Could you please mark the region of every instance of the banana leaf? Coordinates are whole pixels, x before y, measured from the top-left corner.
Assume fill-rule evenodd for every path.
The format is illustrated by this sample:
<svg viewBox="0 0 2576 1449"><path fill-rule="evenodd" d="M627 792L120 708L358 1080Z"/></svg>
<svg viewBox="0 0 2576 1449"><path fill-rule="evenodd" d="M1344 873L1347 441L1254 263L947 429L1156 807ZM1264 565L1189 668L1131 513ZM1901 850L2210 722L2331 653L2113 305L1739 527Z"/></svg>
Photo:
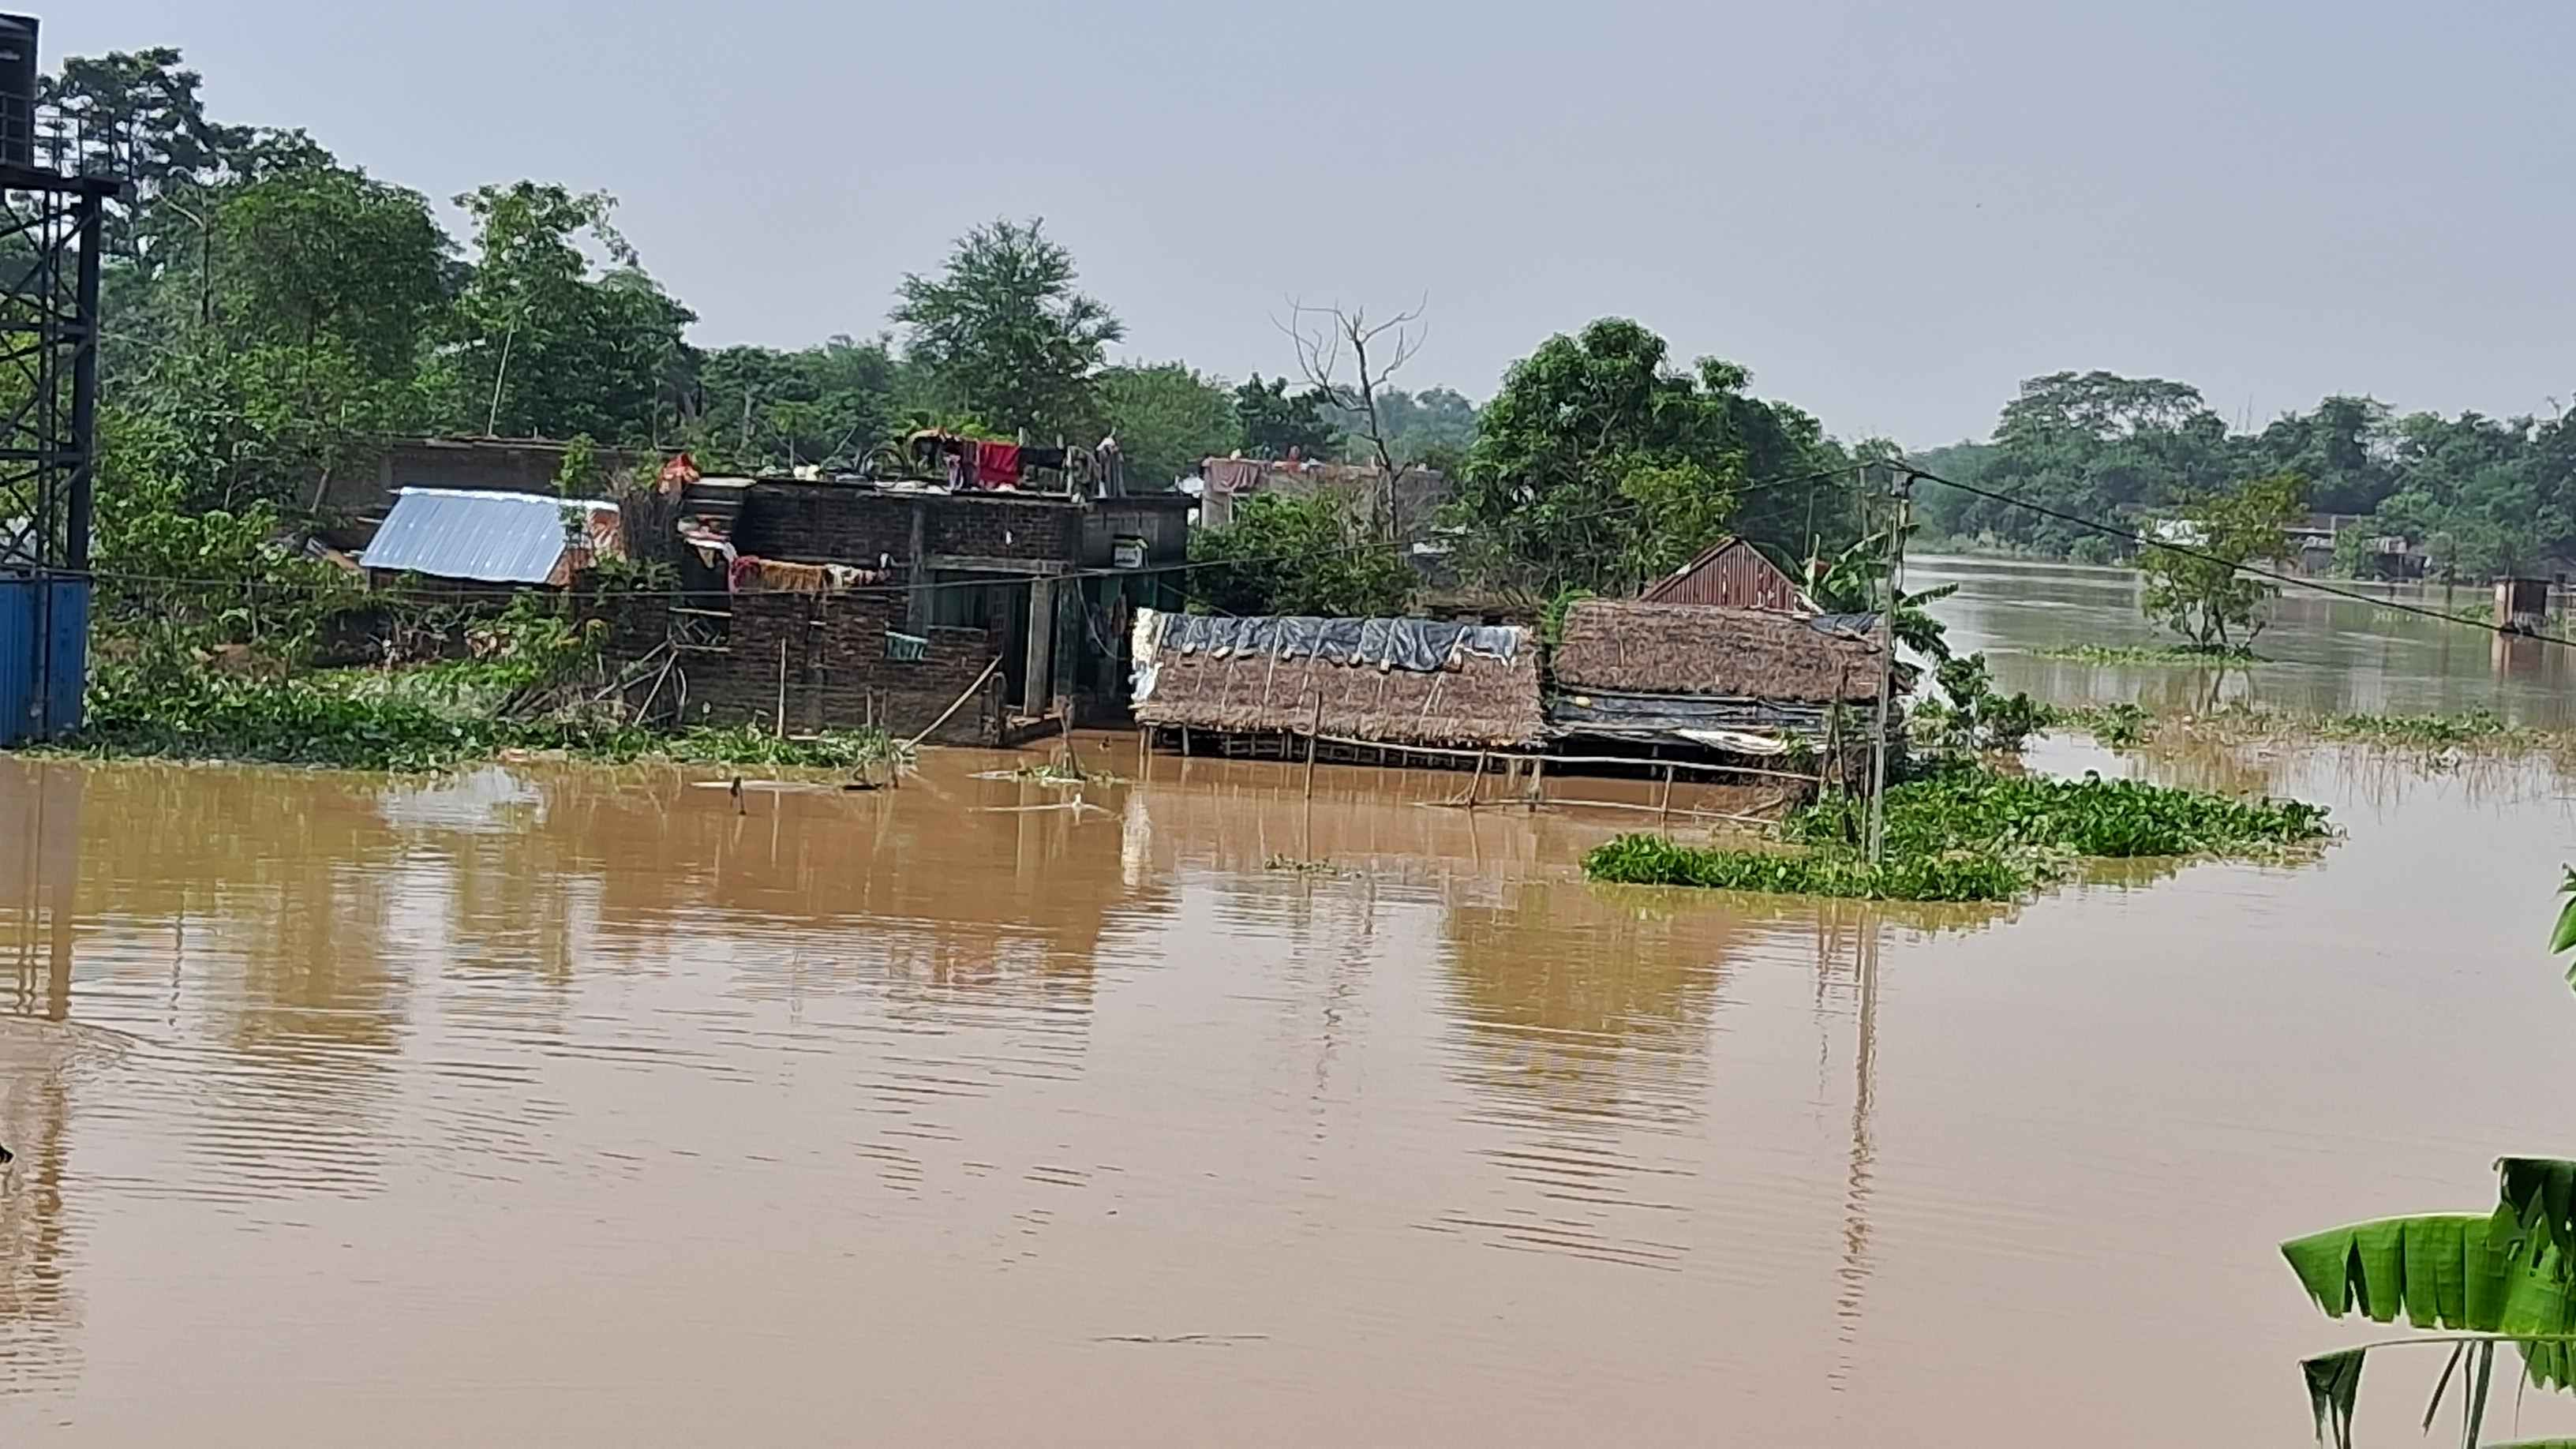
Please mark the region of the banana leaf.
<svg viewBox="0 0 2576 1449"><path fill-rule="evenodd" d="M2302 1367L2308 1386L2319 1442L2327 1442L2330 1436L2335 1449L2352 1449L2351 1426L2365 1351L2356 1349L2304 1361Z"/></svg>
<svg viewBox="0 0 2576 1449"><path fill-rule="evenodd" d="M2569 898L2563 904L2552 933L2549 948L2551 955L2562 954L2576 947L2576 868L2565 868L2561 893ZM2576 964L2571 964L2570 973L2571 984L2576 984Z"/></svg>
<svg viewBox="0 0 2576 1449"><path fill-rule="evenodd" d="M2576 1264L2576 1161L2551 1158L2504 1157L2498 1160L2500 1202L2513 1213L2522 1232L2532 1240L2528 1248L2535 1256L2543 1245L2556 1247L2563 1263Z"/></svg>
<svg viewBox="0 0 2576 1449"><path fill-rule="evenodd" d="M2401 1314L2416 1328L2497 1334L2508 1339L2576 1337L2576 1291L2558 1247L2525 1230L2522 1216L2507 1203L2490 1216L2434 1215L2386 1219L2350 1225L2282 1244L2283 1254L2311 1296L2328 1316L2338 1318L2355 1311L2376 1322L2394 1322ZM2518 1342L2531 1382L2543 1388L2576 1388L2576 1365L2569 1342Z"/></svg>

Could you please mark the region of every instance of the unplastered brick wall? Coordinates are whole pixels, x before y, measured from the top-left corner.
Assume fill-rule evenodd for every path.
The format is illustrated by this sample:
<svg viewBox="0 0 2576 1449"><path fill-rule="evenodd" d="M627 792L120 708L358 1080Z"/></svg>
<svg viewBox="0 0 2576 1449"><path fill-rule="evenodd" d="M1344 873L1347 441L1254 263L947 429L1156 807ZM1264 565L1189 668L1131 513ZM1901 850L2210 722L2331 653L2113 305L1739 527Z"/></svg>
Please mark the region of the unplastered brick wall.
<svg viewBox="0 0 2576 1449"><path fill-rule="evenodd" d="M781 700L782 668L787 728L791 731L857 727L871 722L908 738L926 729L981 677L984 684L929 737L934 744L998 744L1003 722L1001 673L985 674L997 655L983 629L929 629L927 658L914 662L886 657L886 633L903 629L904 599L897 593L822 595L756 592L733 595L730 636L725 654L692 653L687 660L690 715L718 723L775 724Z"/></svg>
<svg viewBox="0 0 2576 1449"><path fill-rule="evenodd" d="M1011 500L1005 495L959 495L934 502L926 527L926 551L932 554L1072 562L1080 556L1082 510L1074 504Z"/></svg>
<svg viewBox="0 0 2576 1449"><path fill-rule="evenodd" d="M749 488L732 537L742 552L768 558L875 566L884 558L901 567L910 560L915 511L922 513L922 548L927 555L961 555L1034 561L1074 561L1081 547L1083 508L1069 501L1042 501L1003 494L910 493L850 485L761 483Z"/></svg>

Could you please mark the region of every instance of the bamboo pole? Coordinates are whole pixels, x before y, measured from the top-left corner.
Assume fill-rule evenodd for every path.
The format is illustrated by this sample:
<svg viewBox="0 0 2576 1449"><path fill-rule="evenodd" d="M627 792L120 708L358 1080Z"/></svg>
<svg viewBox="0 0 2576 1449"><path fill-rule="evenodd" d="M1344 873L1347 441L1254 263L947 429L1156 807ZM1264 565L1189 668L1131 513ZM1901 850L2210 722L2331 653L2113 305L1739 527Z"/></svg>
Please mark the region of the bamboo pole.
<svg viewBox="0 0 2576 1449"><path fill-rule="evenodd" d="M775 734L782 739L786 736L785 723L787 656L786 642L782 638L779 647L776 723Z"/></svg>
<svg viewBox="0 0 2576 1449"><path fill-rule="evenodd" d="M1893 619L1903 567L1903 549L1910 497L1900 491L1893 512L1892 540L1886 596L1880 615L1881 660L1872 756L1872 786L1867 845L1868 860L1875 866L1883 859L1884 813L1893 664L1896 646L1893 630Z"/></svg>
<svg viewBox="0 0 2576 1449"><path fill-rule="evenodd" d="M1466 797L1466 808L1472 810L1476 808L1478 803L1478 792L1488 763L1488 753L1479 751L1477 755L1475 772L1471 777L1470 785Z"/></svg>
<svg viewBox="0 0 2576 1449"><path fill-rule="evenodd" d="M1534 812L1543 801L1545 756L1536 756L1532 760L1525 800L1526 808Z"/></svg>
<svg viewBox="0 0 2576 1449"><path fill-rule="evenodd" d="M1320 691L1317 691L1309 730L1307 734L1304 779L1304 799L1312 800L1315 772L1318 736L1323 705Z"/></svg>
<svg viewBox="0 0 2576 1449"><path fill-rule="evenodd" d="M916 748L960 709L976 693L1001 665L1001 658L997 655L969 687L926 728L909 742L910 746Z"/></svg>
<svg viewBox="0 0 2576 1449"><path fill-rule="evenodd" d="M1671 762L1666 762L1662 774L1662 780L1658 803L1659 827L1669 825L1671 813L1671 797L1674 779L1674 772Z"/></svg>

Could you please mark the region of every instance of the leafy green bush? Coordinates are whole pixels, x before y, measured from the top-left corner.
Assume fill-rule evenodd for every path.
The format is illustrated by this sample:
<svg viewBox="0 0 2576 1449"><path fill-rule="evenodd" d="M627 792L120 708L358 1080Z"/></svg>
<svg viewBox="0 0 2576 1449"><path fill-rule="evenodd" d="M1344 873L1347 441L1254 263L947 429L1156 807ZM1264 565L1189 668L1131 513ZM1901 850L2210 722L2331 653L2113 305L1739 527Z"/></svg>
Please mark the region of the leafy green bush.
<svg viewBox="0 0 2576 1449"><path fill-rule="evenodd" d="M70 748L98 755L212 759L396 771L434 771L512 751L558 751L582 758L613 761L659 758L686 763L850 770L902 758L907 749L880 730L836 731L805 738L782 738L750 726L696 728L670 735L629 725L562 718L511 721L481 708L475 692L491 688L491 666L462 664L439 669L440 684L389 683L404 678L355 671L290 679L241 679L206 670L118 662L96 670L87 694L85 725Z"/></svg>
<svg viewBox="0 0 2576 1449"><path fill-rule="evenodd" d="M1993 851L2034 848L2097 857L2172 856L2255 852L2320 839L2326 832L2326 808L2297 801L2248 800L2124 779L2108 780L2091 773L2078 780L2006 775L1974 766L1953 766L1889 789L1885 822L1887 853L1923 855L1961 849ZM1866 801L1837 796L1794 814L1783 825L1789 839L1810 845L1851 839L1844 815L1864 815Z"/></svg>
<svg viewBox="0 0 2576 1449"><path fill-rule="evenodd" d="M2031 734L2047 727L2053 717L2052 711L2023 692L2005 696L1995 691L1984 654L1942 658L1935 669L1935 681L1946 698L1927 700L1914 708L1914 733L1926 743L1938 750L2018 752Z"/></svg>
<svg viewBox="0 0 2576 1449"><path fill-rule="evenodd" d="M2062 876L2075 859L2199 855L2258 855L2321 839L2327 834L2326 808L2294 801L2251 801L2089 774L2080 780L2017 777L1970 765L1954 765L1888 790L1883 860L1873 867L1859 851L1868 803L1854 796L1833 796L1789 815L1781 833L1801 853L1685 847L1656 836L1621 836L1588 854L1584 870L1594 879L1815 895L1934 901L2011 900Z"/></svg>
<svg viewBox="0 0 2576 1449"><path fill-rule="evenodd" d="M1626 835L1598 847L1585 858L1584 869L1592 879L1631 884L1668 885L1833 897L1935 901L1993 901L2014 899L2034 888L2039 879L2027 866L1999 858L1960 853L1933 857L1889 858L1876 867L1846 851L1800 853L1692 848L1653 835Z"/></svg>

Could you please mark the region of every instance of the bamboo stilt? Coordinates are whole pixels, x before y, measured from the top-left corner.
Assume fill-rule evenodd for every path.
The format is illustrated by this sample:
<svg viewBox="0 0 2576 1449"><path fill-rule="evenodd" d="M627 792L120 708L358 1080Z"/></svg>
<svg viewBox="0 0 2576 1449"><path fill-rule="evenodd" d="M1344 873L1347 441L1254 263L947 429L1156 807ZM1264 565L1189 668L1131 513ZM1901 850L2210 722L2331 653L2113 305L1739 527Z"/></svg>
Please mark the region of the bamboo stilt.
<svg viewBox="0 0 2576 1449"><path fill-rule="evenodd" d="M1306 751L1304 781L1304 798L1311 801L1313 793L1317 746L1323 702L1318 691L1306 739Z"/></svg>

